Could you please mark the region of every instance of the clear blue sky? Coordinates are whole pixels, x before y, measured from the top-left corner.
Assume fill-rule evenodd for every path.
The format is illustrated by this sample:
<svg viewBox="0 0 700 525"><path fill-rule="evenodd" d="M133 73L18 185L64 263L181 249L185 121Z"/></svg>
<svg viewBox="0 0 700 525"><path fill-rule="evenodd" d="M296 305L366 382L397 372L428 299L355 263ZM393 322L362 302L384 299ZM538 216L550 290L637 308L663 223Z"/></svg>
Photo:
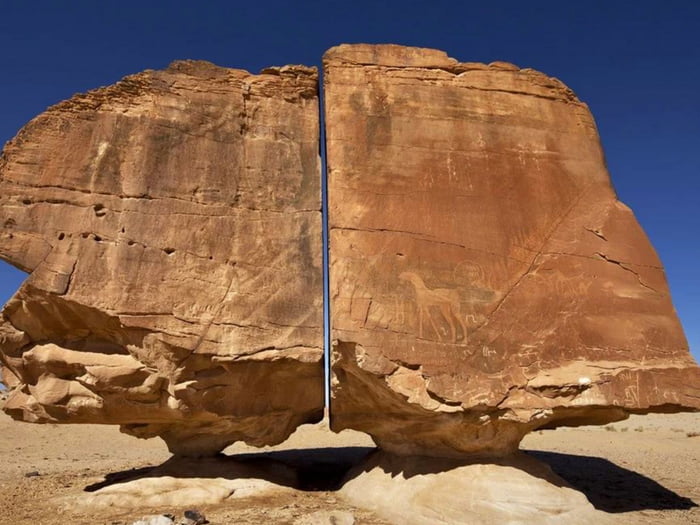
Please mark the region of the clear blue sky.
<svg viewBox="0 0 700 525"><path fill-rule="evenodd" d="M212 1L45 1L3 0L0 17L0 142L8 141L23 124L50 105L75 93L115 82L125 75L149 68L161 68L180 58L207 59L220 65L257 71L266 66L291 63L318 64L325 49L342 42L394 43L439 48L464 61L504 60L540 70L563 80L591 107L601 134L613 182L621 199L632 207L664 262L675 302L696 358L700 357L700 281L697 270L700 259L700 2L666 0L557 2L381 1L264 2ZM19 273L0 261L0 302L4 302L22 282Z"/></svg>

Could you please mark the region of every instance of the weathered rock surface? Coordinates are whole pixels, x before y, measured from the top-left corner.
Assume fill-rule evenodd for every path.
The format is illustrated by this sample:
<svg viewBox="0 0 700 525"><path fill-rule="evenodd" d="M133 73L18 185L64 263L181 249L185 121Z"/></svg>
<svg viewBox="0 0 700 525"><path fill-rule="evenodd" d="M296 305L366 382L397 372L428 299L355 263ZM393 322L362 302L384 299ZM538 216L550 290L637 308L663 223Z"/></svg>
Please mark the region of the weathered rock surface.
<svg viewBox="0 0 700 525"><path fill-rule="evenodd" d="M439 523L478 525L536 523L546 525L553 525L574 523L578 525L602 525L610 522L609 515L595 509L583 494L572 488L563 480L554 474L548 466L524 454L516 455L500 462L477 463L461 463L451 460L422 457L401 457L379 452L375 454L350 472L347 480L339 492L349 503L374 511L379 516L393 523L416 525Z"/></svg>
<svg viewBox="0 0 700 525"><path fill-rule="evenodd" d="M317 70L301 66L270 67L259 75L186 60L161 71L147 71L58 104L30 122L4 149L0 163L0 258L32 274L3 310L0 328L4 381L15 388L4 409L15 418L34 422L119 424L124 432L142 437L161 436L174 453L193 455L215 453L238 439L257 446L281 442L301 423L321 419L323 407L321 222Z"/></svg>
<svg viewBox="0 0 700 525"><path fill-rule="evenodd" d="M439 51L395 46L344 45L329 50L324 58L329 198L332 358L331 427L337 431L348 428L369 432L380 446L397 454L453 455L511 453L529 430L565 425L600 424L625 418L631 413L668 412L700 408L700 370L689 355L687 343L671 302L661 263L630 209L617 200L608 175L595 124L587 106L556 78L504 63L460 63Z"/></svg>
<svg viewBox="0 0 700 525"><path fill-rule="evenodd" d="M273 495L291 491L298 485L297 473L290 467L282 463L263 459L256 461L235 461L235 459L222 459L218 458L175 458L135 479L112 484L105 483L105 486L87 494L83 493L77 499L74 494L61 500L66 505L85 507L135 508L178 507L212 505L243 498L250 498Z"/></svg>

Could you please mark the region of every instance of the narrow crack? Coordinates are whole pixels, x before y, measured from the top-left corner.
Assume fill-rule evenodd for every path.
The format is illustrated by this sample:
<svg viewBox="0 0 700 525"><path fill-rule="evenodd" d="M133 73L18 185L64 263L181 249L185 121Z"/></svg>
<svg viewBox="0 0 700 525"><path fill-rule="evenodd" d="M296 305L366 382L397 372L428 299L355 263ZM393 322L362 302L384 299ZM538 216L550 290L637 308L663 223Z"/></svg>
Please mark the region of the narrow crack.
<svg viewBox="0 0 700 525"><path fill-rule="evenodd" d="M602 232L598 229L594 229L586 227L583 228L597 237L605 241L609 241L608 240Z"/></svg>
<svg viewBox="0 0 700 525"><path fill-rule="evenodd" d="M65 291L61 294L58 295L66 295L69 293L71 285L72 285L74 275L77 264L77 257L72 263L70 271L68 275Z"/></svg>
<svg viewBox="0 0 700 525"><path fill-rule="evenodd" d="M647 265L628 262L622 261L614 261L608 258L597 252L594 256L580 254L561 252L543 252L538 255L545 256L562 256L575 257L587 259L599 262L603 261L608 262L613 262L621 265L626 264L631 265L658 270L663 270L663 267L651 265Z"/></svg>
<svg viewBox="0 0 700 525"><path fill-rule="evenodd" d="M137 195L121 194L116 194L108 192L104 192L60 185L52 185L32 184L7 179L2 182L15 186L38 189L54 189L90 195L98 195L106 197L115 198L126 200L130 199L135 200L161 200L182 202L190 205L199 206L226 207L227 203L223 202L217 203L207 203L173 196L159 197L153 196L146 194Z"/></svg>
<svg viewBox="0 0 700 525"><path fill-rule="evenodd" d="M386 233L402 235L407 235L421 241L443 245L452 246L465 249L467 248L465 245L446 241L441 241L424 234L408 231L377 228L376 229L370 228L358 228L334 226L329 228L330 231L336 230L343 231L353 231L371 233Z"/></svg>
<svg viewBox="0 0 700 525"><path fill-rule="evenodd" d="M487 315L485 320L481 323L473 330L472 335L480 330L489 323L491 319L500 309L506 300L511 294L532 271L543 252L547 244L560 227L583 198L594 185L590 184L584 187L580 194L571 204L564 214L555 223L550 231L545 237L527 269L515 282L507 291L491 312Z"/></svg>
<svg viewBox="0 0 700 525"><path fill-rule="evenodd" d="M648 285L643 281L641 277L637 272L625 265L625 263L615 260L600 252L595 252L599 257L608 262L616 265L628 272L632 273L637 279L640 284L644 287L654 292L655 293L660 294L660 292L652 287Z"/></svg>

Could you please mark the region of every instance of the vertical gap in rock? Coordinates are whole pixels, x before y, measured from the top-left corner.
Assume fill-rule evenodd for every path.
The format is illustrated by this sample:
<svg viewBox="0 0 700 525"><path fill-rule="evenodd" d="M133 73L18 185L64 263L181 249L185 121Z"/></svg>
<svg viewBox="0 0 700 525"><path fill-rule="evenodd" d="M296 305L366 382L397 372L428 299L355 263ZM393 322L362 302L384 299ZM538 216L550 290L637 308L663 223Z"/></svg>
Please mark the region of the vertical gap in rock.
<svg viewBox="0 0 700 525"><path fill-rule="evenodd" d="M323 272L323 303L324 347L324 390L325 412L330 418L330 316L329 279L329 243L328 220L328 192L325 123L325 104L323 88L323 71L321 66L319 76L318 92L319 96L319 122L320 136L319 150L321 161L321 186L322 214L323 256L322 260Z"/></svg>
<svg viewBox="0 0 700 525"><path fill-rule="evenodd" d="M28 276L28 274L22 271L0 259L0 308L4 307L7 302L16 292ZM5 385L2 382L2 376L0 373L0 392L6 389Z"/></svg>

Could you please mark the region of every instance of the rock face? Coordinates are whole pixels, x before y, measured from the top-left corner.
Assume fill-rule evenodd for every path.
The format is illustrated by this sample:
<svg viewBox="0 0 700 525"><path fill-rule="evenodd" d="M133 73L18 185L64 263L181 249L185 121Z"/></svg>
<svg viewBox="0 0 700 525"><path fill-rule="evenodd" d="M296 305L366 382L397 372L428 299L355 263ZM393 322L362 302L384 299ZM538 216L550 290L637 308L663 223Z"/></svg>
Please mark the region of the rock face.
<svg viewBox="0 0 700 525"><path fill-rule="evenodd" d="M37 422L120 424L123 431L140 437L161 436L173 452L186 455L213 454L238 439L257 446L281 442L300 424L321 418L323 409L321 221L317 70L300 66L273 67L256 76L202 62L176 62L164 71L147 71L56 105L29 123L6 147L0 161L0 258L32 274L2 311L0 337L5 382L15 388L4 409L16 419Z"/></svg>
<svg viewBox="0 0 700 525"><path fill-rule="evenodd" d="M511 453L528 431L565 425L598 424L623 419L629 414L700 409L700 369L694 364L670 298L661 263L630 209L617 200L608 175L595 124L587 107L559 80L505 63L459 63L439 51L395 46L344 45L329 50L324 57L327 152L328 159L332 351L331 427L338 432L346 427L369 433L381 447L394 453L450 456Z"/></svg>
<svg viewBox="0 0 700 525"><path fill-rule="evenodd" d="M630 210L617 200L609 179L593 119L585 105L559 80L505 63L459 63L439 51L393 46L354 45L333 48L324 56L330 212L332 335L332 428L364 430L389 453L438 456L499 455L513 452L525 434L533 429L616 421L632 413L700 409L700 369L693 362L670 299L661 263ZM236 440L259 446L282 442L299 424L320 419L323 411L321 222L317 73L303 66L272 67L257 75L186 60L161 71L147 71L56 105L29 123L5 149L0 160L0 257L32 275L0 313L0 341L3 381L14 388L4 408L15 418L35 422L119 424L124 432L141 437L161 436L175 454L214 454Z"/></svg>

